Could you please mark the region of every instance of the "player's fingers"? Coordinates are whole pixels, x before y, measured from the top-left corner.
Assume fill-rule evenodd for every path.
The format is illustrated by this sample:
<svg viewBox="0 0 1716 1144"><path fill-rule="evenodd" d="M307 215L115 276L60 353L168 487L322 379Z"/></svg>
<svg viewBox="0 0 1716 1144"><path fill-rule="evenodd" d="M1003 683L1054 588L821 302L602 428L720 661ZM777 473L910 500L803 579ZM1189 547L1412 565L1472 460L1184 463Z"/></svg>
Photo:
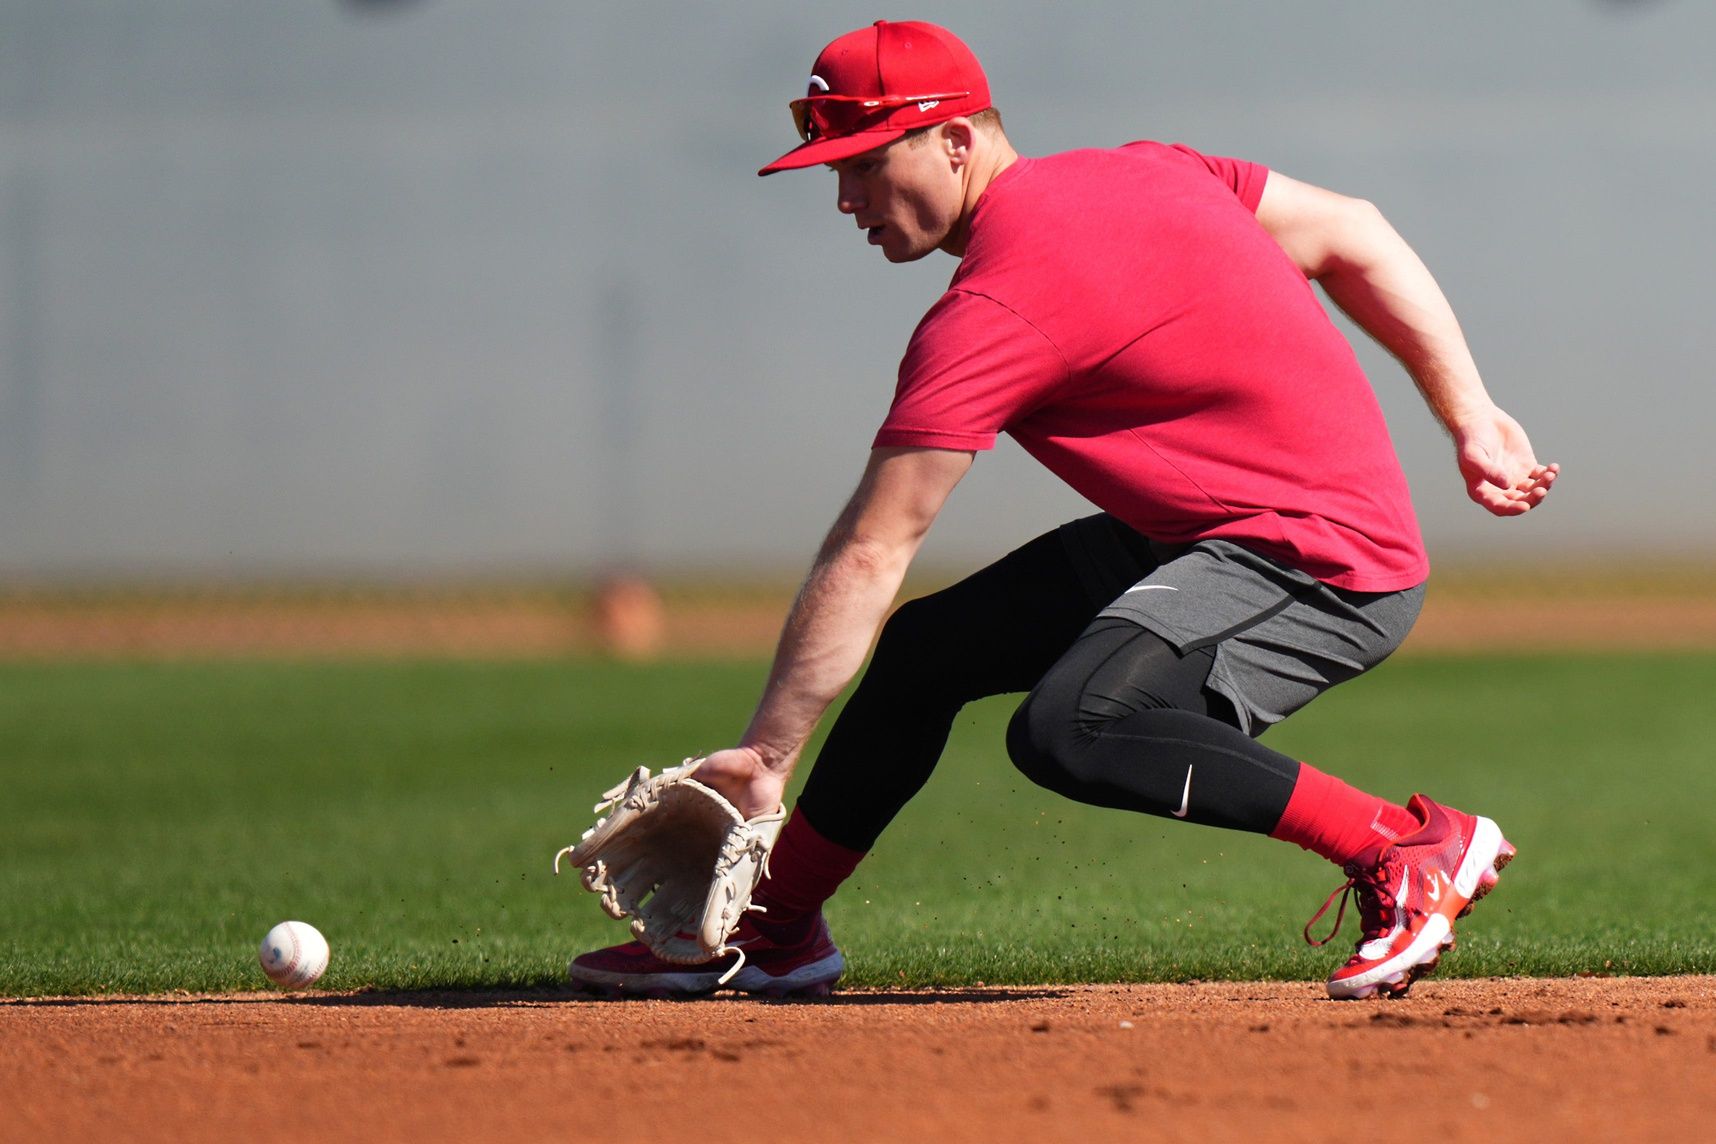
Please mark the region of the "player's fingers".
<svg viewBox="0 0 1716 1144"><path fill-rule="evenodd" d="M1518 515L1528 510L1534 502L1522 491L1500 488L1491 484L1475 482L1468 486L1468 493L1471 499L1494 515L1501 516Z"/></svg>
<svg viewBox="0 0 1716 1144"><path fill-rule="evenodd" d="M1469 499L1487 509L1493 511L1506 506L1508 502L1503 491L1490 483L1474 481L1469 483L1467 488Z"/></svg>
<svg viewBox="0 0 1716 1144"><path fill-rule="evenodd" d="M1521 483L1516 494L1519 498L1529 499L1532 505L1542 501L1549 493L1554 481L1554 474L1547 472Z"/></svg>
<svg viewBox="0 0 1716 1144"><path fill-rule="evenodd" d="M1518 483L1522 486L1552 482L1557 472L1549 466L1541 465L1532 465L1525 472Z"/></svg>

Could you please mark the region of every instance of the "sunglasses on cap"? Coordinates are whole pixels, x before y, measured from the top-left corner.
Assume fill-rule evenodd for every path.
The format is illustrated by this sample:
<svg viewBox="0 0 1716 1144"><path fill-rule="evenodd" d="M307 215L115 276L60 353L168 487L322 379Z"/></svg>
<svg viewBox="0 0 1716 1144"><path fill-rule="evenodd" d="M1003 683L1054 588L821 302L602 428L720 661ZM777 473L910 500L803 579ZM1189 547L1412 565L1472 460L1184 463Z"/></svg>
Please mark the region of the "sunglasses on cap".
<svg viewBox="0 0 1716 1144"><path fill-rule="evenodd" d="M906 96L856 96L821 94L793 100L789 105L798 134L803 141L810 142L826 137L838 138L864 130L886 119L893 112L910 104L938 103L944 100L961 99L970 96L969 90Z"/></svg>

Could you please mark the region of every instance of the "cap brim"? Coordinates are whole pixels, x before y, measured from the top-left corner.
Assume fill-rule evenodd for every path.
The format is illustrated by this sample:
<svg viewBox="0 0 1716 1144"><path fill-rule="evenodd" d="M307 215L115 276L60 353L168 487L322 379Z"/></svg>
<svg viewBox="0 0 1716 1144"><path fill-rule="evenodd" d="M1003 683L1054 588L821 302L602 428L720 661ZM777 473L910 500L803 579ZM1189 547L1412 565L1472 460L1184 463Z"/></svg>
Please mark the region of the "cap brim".
<svg viewBox="0 0 1716 1144"><path fill-rule="evenodd" d="M835 138L826 138L802 144L758 171L758 176L766 176L780 171L804 168L846 159L886 145L904 137L910 128L889 128L880 130L856 133Z"/></svg>

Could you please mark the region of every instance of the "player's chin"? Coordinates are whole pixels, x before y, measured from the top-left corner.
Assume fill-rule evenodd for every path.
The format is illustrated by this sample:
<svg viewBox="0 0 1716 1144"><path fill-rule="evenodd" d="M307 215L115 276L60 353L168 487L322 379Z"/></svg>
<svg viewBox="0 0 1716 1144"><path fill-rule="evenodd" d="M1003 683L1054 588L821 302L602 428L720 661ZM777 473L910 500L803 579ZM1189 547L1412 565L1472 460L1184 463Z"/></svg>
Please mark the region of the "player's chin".
<svg viewBox="0 0 1716 1144"><path fill-rule="evenodd" d="M936 249L933 245L920 248L912 245L883 243L881 247L883 255L889 263L900 264L915 262L926 257Z"/></svg>

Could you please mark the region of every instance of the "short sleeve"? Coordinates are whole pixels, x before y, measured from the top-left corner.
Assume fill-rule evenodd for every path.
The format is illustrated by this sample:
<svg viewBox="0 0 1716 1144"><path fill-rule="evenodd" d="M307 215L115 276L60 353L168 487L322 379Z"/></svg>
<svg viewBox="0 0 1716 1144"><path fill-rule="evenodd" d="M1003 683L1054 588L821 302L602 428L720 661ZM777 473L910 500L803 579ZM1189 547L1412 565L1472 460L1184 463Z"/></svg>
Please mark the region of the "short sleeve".
<svg viewBox="0 0 1716 1144"><path fill-rule="evenodd" d="M1255 212L1261 199L1268 176L1268 167L1238 159L1205 155L1185 145L1171 144L1172 149L1199 163L1227 185L1250 211Z"/></svg>
<svg viewBox="0 0 1716 1144"><path fill-rule="evenodd" d="M931 308L914 332L903 359L893 403L872 447L910 446L974 450L991 449L998 434L1045 399L1069 374L1064 358L1047 336L1012 310L989 297L952 289Z"/></svg>

